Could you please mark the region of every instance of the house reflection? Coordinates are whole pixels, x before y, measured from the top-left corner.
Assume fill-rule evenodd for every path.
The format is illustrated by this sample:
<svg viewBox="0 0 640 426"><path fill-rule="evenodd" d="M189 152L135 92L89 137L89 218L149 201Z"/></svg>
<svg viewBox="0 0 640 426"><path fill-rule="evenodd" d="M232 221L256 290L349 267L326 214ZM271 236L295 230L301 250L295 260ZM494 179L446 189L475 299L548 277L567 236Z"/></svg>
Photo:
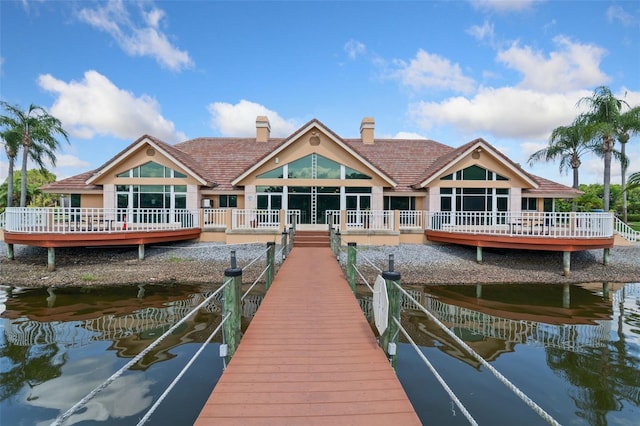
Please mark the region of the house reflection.
<svg viewBox="0 0 640 426"><path fill-rule="evenodd" d="M141 299L139 293L135 296L123 297L123 289L102 290L95 294L77 294L77 290L66 290L48 289L47 305L34 304L32 297L7 298L7 307L2 319L4 338L7 344L28 347L53 344L62 345L66 348L80 348L98 341L113 341L108 350L115 350L118 357L129 358L134 357L211 295L214 290L186 294L184 288L156 288L151 291L147 290ZM133 369L145 370L152 364L173 358L170 349L185 343L204 342L222 320L222 297L219 293L210 301L150 351ZM242 302L242 325L244 330L262 302L263 294L249 294ZM221 338L219 334L211 341L220 342Z"/></svg>
<svg viewBox="0 0 640 426"><path fill-rule="evenodd" d="M514 351L516 344L536 345L579 353L587 349L606 346L609 341L614 298L622 285L599 284L572 285L569 289L557 284L514 285L502 284L477 286L461 285L410 287L404 289L440 321L487 361L495 360L502 354ZM476 368L481 364L471 356L433 321L404 297L401 323L419 346L433 347ZM366 313L371 310L371 299L364 296L361 302Z"/></svg>

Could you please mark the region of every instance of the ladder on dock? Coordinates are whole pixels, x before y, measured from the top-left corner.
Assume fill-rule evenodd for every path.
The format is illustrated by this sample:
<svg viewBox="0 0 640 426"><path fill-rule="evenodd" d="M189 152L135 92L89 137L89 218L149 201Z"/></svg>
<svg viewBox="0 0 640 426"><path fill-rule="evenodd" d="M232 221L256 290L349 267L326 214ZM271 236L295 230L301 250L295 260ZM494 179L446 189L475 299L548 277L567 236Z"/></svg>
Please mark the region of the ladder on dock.
<svg viewBox="0 0 640 426"><path fill-rule="evenodd" d="M380 347L330 248L296 246L280 269L273 283L241 341L238 348L196 421L196 425L304 424L309 425L421 425L420 421L386 356Z"/></svg>

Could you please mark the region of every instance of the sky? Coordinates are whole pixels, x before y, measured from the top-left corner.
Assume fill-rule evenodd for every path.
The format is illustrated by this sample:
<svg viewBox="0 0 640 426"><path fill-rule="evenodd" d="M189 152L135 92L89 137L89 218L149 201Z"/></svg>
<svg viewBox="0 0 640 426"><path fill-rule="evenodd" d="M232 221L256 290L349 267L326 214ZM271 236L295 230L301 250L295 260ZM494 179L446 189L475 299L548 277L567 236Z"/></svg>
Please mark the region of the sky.
<svg viewBox="0 0 640 426"><path fill-rule="evenodd" d="M552 129L571 123L581 111L577 102L603 85L632 106L640 105L640 1L576 1L533 0L421 1L107 1L0 0L0 100L26 108L31 104L40 105L60 120L69 134L69 145L62 139L55 166L49 169L60 179L99 167L145 133L171 143L199 137L254 137L256 115L269 116L272 137L285 137L315 117L343 138L358 138L362 117L374 117L376 138L428 138L456 148L480 136L532 173L571 186L571 173L560 174L558 163L527 164L530 154L546 146ZM585 157L580 172L580 183L602 183L603 167L601 158ZM631 172L640 170L640 137L636 136L627 144ZM0 179L5 179L8 167L6 156L0 153ZM620 183L620 166L614 164L611 183Z"/></svg>

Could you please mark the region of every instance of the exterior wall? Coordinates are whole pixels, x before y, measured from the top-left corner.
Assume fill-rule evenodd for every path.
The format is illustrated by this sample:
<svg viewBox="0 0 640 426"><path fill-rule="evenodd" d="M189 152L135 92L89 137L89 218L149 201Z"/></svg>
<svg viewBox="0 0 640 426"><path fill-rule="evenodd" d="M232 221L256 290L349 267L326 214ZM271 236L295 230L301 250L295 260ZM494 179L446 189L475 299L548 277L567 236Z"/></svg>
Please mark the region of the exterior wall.
<svg viewBox="0 0 640 426"><path fill-rule="evenodd" d="M81 198L80 205L81 208L103 208L103 197L101 193L95 194L81 194Z"/></svg>

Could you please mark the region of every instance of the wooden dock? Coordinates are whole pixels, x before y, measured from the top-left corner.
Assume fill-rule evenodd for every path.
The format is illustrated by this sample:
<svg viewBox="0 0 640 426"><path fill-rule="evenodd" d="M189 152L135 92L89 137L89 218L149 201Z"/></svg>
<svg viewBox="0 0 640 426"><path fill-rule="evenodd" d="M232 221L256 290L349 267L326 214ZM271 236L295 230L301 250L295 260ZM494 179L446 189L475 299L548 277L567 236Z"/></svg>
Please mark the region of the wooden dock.
<svg viewBox="0 0 640 426"><path fill-rule="evenodd" d="M420 421L386 356L380 347L330 248L322 247L295 247L278 272L276 278L241 341L240 345L196 421L196 425L366 425L421 425Z"/></svg>

